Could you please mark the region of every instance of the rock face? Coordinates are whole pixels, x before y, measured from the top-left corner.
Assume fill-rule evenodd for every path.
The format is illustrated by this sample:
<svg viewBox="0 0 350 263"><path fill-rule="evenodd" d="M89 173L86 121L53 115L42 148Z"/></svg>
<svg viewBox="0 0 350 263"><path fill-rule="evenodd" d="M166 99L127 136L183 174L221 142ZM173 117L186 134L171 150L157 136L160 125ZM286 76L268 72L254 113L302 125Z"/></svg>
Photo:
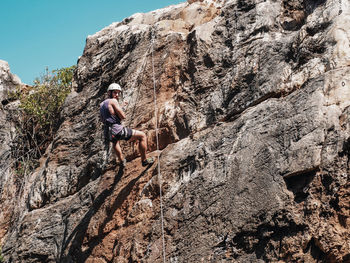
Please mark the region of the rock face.
<svg viewBox="0 0 350 263"><path fill-rule="evenodd" d="M75 91L68 97L62 115L62 124L38 169L28 177L18 202L24 207L6 237L2 252L8 262L162 262L164 255L167 262L350 262L349 212L350 102L350 8L347 1L253 1L192 1L145 14L136 14L87 38L85 50L78 62ZM129 162L124 169L119 168L108 153L98 115L99 104L105 97L107 86L112 82L118 82L124 89L124 99L128 101L126 125L147 132L150 155L156 156L156 122L159 126L160 156L159 161L161 176L157 172L158 163L146 168L141 167L136 145L123 142L122 147ZM153 104L152 35L154 39L153 55L157 101L157 115ZM162 222L164 226L164 243L163 247Z"/></svg>
<svg viewBox="0 0 350 263"><path fill-rule="evenodd" d="M15 75L10 72L10 68L7 62L3 60L0 60L0 97L2 101L2 105L7 104L6 100L7 100L9 92L13 91L17 85L22 85L21 80Z"/></svg>
<svg viewBox="0 0 350 263"><path fill-rule="evenodd" d="M19 78L15 75L11 73L8 63L6 61L0 60L0 98L1 102L0 109L0 205L1 209L0 218L0 244L1 246L4 237L7 232L13 218L13 214L15 209L15 198L18 187L18 182L11 171L11 165L12 161L11 154L11 147L15 132L15 128L9 117L11 105L9 98L9 93L15 91L17 86L22 84Z"/></svg>

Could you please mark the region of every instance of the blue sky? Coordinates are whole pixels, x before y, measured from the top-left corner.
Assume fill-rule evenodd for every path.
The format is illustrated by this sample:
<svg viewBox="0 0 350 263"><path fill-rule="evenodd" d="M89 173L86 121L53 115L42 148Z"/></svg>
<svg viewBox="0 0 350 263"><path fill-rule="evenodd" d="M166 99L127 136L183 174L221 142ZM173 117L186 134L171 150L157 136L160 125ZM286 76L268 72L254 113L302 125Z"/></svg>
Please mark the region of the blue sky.
<svg viewBox="0 0 350 263"><path fill-rule="evenodd" d="M82 55L85 44L86 37L93 34L114 22L121 21L125 18L137 12L146 12L187 1L184 0L66 0L1 0L0 19L0 59L8 62L10 66L11 72L19 76L23 83L32 84L33 80L44 72L47 66L50 70L75 65L79 56Z"/></svg>

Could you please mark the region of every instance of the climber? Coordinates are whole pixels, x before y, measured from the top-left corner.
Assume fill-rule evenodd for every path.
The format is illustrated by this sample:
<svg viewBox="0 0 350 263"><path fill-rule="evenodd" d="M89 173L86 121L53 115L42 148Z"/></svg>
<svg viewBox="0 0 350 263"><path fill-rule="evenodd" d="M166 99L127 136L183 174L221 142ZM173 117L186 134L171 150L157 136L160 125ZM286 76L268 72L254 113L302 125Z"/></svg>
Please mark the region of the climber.
<svg viewBox="0 0 350 263"><path fill-rule="evenodd" d="M119 84L115 83L109 84L108 91L109 98L103 101L100 105L100 113L101 119L104 124L105 135L107 139L113 143L113 148L119 161L120 166L124 167L126 164L126 160L123 156L120 145L119 140L133 141L138 140L139 142L139 151L141 156L142 166L146 166L152 164L155 160L152 158L146 158L147 144L147 138L145 133L140 131L131 129L122 125L121 121L125 119L126 117L124 112L118 101L120 94L121 96L122 89ZM124 101L123 107L127 105Z"/></svg>

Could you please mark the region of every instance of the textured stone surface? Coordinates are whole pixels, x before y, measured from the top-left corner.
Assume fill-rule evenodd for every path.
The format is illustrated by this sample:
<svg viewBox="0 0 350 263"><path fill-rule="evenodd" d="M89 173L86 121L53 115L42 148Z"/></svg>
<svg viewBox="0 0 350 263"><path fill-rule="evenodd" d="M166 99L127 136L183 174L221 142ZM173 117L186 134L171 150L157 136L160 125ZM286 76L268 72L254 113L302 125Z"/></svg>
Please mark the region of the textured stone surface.
<svg viewBox="0 0 350 263"><path fill-rule="evenodd" d="M15 91L17 86L22 84L19 78L15 75L11 73L8 63L6 61L0 60L0 102L1 100L0 109L0 208L0 246L3 242L3 239L13 219L14 207L16 205L15 198L20 183L12 173L11 168L12 159L11 156L11 146L15 133L15 128L9 117L11 107L13 107L9 100L9 93Z"/></svg>
<svg viewBox="0 0 350 263"><path fill-rule="evenodd" d="M168 262L345 262L349 261L349 155L350 53L349 46L350 10L347 1L239 1L192 1L145 14L136 14L119 23L114 23L92 36L88 36L83 55L79 59L75 79L75 90L66 101L62 116L62 124L39 167L27 180L21 203L27 204L6 238L3 250L7 260L12 262L162 262L162 247L159 184L162 180L166 258ZM150 47L152 30L155 37L154 58L159 127L161 179L157 173L157 163L146 169L141 167L135 144L121 143L129 163L123 171L116 166L112 156L108 156L98 117L98 107L110 82L118 82L125 88L124 99L129 101L126 124L147 133L151 155L156 156L152 69Z"/></svg>
<svg viewBox="0 0 350 263"><path fill-rule="evenodd" d="M7 62L3 60L0 60L0 96L2 104L6 104L6 101L5 101L8 97L8 92L13 91L17 85L21 85L22 84L20 79L15 75L10 72L10 68Z"/></svg>

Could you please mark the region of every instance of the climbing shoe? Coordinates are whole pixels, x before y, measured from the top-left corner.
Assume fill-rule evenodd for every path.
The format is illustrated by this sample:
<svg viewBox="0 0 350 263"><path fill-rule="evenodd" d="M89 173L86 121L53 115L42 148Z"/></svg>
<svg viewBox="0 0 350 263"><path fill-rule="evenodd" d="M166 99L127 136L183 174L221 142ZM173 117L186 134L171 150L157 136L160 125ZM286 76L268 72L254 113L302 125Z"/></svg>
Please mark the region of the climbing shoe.
<svg viewBox="0 0 350 263"><path fill-rule="evenodd" d="M142 166L144 167L154 163L154 159L151 157L147 158L146 160L142 161Z"/></svg>

